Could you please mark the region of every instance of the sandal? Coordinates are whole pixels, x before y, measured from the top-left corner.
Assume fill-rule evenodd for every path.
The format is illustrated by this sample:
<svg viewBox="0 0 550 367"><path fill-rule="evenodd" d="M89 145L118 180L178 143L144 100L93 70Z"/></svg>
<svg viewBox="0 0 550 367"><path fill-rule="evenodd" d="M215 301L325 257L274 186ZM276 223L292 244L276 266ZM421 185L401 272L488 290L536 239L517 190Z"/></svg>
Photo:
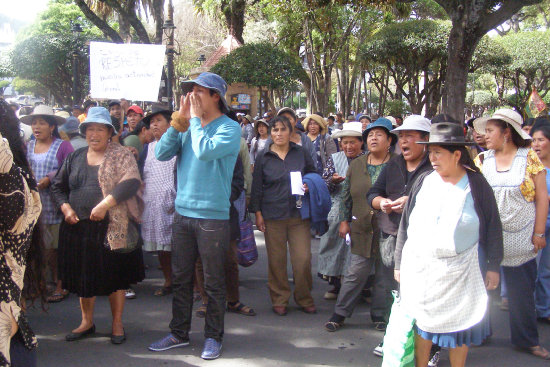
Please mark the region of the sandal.
<svg viewBox="0 0 550 367"><path fill-rule="evenodd" d="M238 301L233 305L227 304L227 311L232 312L240 314L247 316L256 316L256 314L254 310Z"/></svg>
<svg viewBox="0 0 550 367"><path fill-rule="evenodd" d="M163 286L162 288L158 289L154 292L154 296L165 296L172 293L173 291L172 286Z"/></svg>
<svg viewBox="0 0 550 367"><path fill-rule="evenodd" d="M326 331L333 332L334 332L340 329L344 324L343 322L341 323L333 321L328 321L324 326L326 330Z"/></svg>
<svg viewBox="0 0 550 367"><path fill-rule="evenodd" d="M69 294L68 292L66 293L63 292L59 293L60 292L55 292L47 298L47 302L50 303L56 303L60 302L66 298L67 298Z"/></svg>
<svg viewBox="0 0 550 367"><path fill-rule="evenodd" d="M205 318L207 309L207 304L204 304L204 303L197 309L196 314L196 316L200 318Z"/></svg>
<svg viewBox="0 0 550 367"><path fill-rule="evenodd" d="M544 348L539 345L534 347L528 348L528 351L533 355L539 358L546 360L550 360L550 353Z"/></svg>

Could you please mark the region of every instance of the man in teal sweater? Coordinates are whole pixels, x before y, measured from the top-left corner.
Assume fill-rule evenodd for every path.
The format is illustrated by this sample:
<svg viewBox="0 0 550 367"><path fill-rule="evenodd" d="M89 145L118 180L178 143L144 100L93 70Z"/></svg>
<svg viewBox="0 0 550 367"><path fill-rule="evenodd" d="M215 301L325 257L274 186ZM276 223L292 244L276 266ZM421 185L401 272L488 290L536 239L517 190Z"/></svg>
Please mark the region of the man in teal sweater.
<svg viewBox="0 0 550 367"><path fill-rule="evenodd" d="M193 303L193 281L197 256L201 258L204 270L205 288L208 298L208 303L205 321L205 343L201 358L214 359L221 355L226 296L224 266L227 249L229 245L229 217L231 182L240 144L240 126L223 113L230 111L224 97L228 86L221 77L212 73L202 73L197 79L182 83L183 93L179 112L172 116L171 126L155 146L156 158L163 162L177 156L177 194L175 202L176 213L174 218L172 243L173 299L171 333L162 339L150 345L149 350L160 351L188 345Z"/></svg>

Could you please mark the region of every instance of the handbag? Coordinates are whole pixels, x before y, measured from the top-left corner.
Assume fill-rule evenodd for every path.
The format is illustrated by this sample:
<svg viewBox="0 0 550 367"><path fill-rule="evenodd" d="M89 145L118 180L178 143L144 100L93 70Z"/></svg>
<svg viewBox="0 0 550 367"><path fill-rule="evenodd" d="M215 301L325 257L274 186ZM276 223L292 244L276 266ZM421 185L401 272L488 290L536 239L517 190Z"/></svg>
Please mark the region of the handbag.
<svg viewBox="0 0 550 367"><path fill-rule="evenodd" d="M414 318L408 315L401 302L398 291L392 291L394 299L389 320L384 338L383 347L383 358L382 367L415 367L414 344L414 326L415 322Z"/></svg>
<svg viewBox="0 0 550 367"><path fill-rule="evenodd" d="M380 236L379 244L381 260L386 267L394 267L394 257L396 245L396 236L388 234L382 232Z"/></svg>
<svg viewBox="0 0 550 367"><path fill-rule="evenodd" d="M138 228L138 224L133 221L133 220L129 218L128 223L128 228L126 236L127 246L123 248L112 250L113 252L122 253L129 253L135 250L138 246L140 239L140 232ZM106 247L110 247L106 240Z"/></svg>
<svg viewBox="0 0 550 367"><path fill-rule="evenodd" d="M244 220L239 223L240 229L240 239L237 243L237 257L239 265L244 267L248 267L252 265L257 261L258 257L258 253L254 235L253 224L248 214L248 210L246 210Z"/></svg>

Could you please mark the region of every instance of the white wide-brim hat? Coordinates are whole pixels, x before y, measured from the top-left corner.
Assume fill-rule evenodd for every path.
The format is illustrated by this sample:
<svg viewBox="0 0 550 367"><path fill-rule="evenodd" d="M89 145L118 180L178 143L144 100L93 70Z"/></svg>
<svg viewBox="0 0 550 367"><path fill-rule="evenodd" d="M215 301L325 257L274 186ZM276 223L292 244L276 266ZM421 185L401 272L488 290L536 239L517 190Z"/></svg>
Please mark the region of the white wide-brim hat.
<svg viewBox="0 0 550 367"><path fill-rule="evenodd" d="M431 125L430 120L422 116L418 115L410 115L404 119L403 124L390 132L395 133L399 131L420 131L430 133Z"/></svg>
<svg viewBox="0 0 550 367"><path fill-rule="evenodd" d="M42 117L42 118L46 117L46 119L54 119L57 125L61 125L65 123L66 119L60 116L55 115L52 107L42 104L35 107L30 115L27 115L20 118L21 122L27 125L31 125L34 118L38 117Z"/></svg>
<svg viewBox="0 0 550 367"><path fill-rule="evenodd" d="M361 137L362 139L362 126L361 122L351 121L353 122L347 122L342 124L342 129L336 131L330 136L335 139L346 137Z"/></svg>
<svg viewBox="0 0 550 367"><path fill-rule="evenodd" d="M511 109L505 108L496 110L492 116L487 116L475 119L473 123L474 128L478 134L483 135L485 134L486 126L488 121L493 120L499 120L503 121L507 123L525 140L531 140L532 138L528 133L522 130L522 126L523 120L520 114L515 111Z"/></svg>

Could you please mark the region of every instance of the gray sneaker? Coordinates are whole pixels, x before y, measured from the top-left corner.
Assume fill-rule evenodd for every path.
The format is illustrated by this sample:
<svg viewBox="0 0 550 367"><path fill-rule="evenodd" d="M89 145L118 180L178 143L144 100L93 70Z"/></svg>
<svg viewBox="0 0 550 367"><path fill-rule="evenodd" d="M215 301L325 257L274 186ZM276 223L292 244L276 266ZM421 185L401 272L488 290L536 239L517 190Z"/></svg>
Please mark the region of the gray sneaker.
<svg viewBox="0 0 550 367"><path fill-rule="evenodd" d="M171 333L163 338L151 344L148 348L150 351L154 351L156 352L168 350L173 348L182 347L189 345L189 341L187 338L186 340L178 338L178 337Z"/></svg>
<svg viewBox="0 0 550 367"><path fill-rule="evenodd" d="M201 358L207 360L211 360L216 359L221 355L222 347L222 341L218 341L212 338L206 338L202 354L201 353Z"/></svg>

